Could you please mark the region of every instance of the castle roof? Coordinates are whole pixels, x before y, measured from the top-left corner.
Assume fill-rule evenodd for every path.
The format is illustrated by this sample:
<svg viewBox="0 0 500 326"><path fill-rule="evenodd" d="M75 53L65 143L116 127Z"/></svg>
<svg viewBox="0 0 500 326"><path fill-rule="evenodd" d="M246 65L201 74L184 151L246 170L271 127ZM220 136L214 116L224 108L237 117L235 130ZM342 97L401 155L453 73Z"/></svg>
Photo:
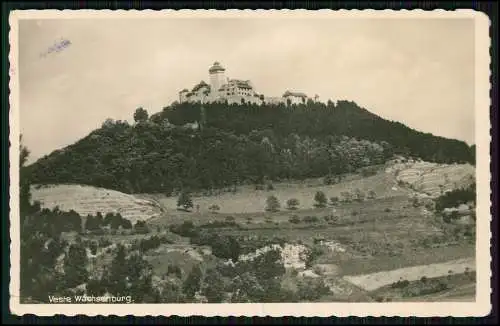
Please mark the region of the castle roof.
<svg viewBox="0 0 500 326"><path fill-rule="evenodd" d="M287 90L283 95L283 97L294 96L294 97L298 97L307 98L307 95L303 93L299 92L292 92Z"/></svg>
<svg viewBox="0 0 500 326"><path fill-rule="evenodd" d="M225 70L220 64L219 62L214 62L214 63L211 68L210 66L209 73L221 72L224 72Z"/></svg>
<svg viewBox="0 0 500 326"><path fill-rule="evenodd" d="M251 85L249 80L229 79L229 84L234 85L239 88L253 89L252 85Z"/></svg>

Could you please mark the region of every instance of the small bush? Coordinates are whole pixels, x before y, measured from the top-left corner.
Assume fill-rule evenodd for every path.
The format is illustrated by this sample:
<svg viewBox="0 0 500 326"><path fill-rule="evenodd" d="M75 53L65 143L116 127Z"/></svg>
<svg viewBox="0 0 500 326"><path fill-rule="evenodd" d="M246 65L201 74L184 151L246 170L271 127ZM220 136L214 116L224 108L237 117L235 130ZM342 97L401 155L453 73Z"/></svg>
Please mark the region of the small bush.
<svg viewBox="0 0 500 326"><path fill-rule="evenodd" d="M330 197L330 204L331 206L335 206L338 205L339 201L339 198L336 196L332 197Z"/></svg>
<svg viewBox="0 0 500 326"><path fill-rule="evenodd" d="M172 232L185 237L191 237L195 235L195 228L194 224L190 221L185 221L181 224L175 224L170 226L169 229Z"/></svg>
<svg viewBox="0 0 500 326"><path fill-rule="evenodd" d="M318 217L314 216L305 216L303 219L304 222L307 223L315 223L319 221Z"/></svg>
<svg viewBox="0 0 500 326"><path fill-rule="evenodd" d="M169 265L167 268L167 275L171 275L172 274L176 276L177 278L181 278L182 276L182 271L179 266L175 265Z"/></svg>
<svg viewBox="0 0 500 326"><path fill-rule="evenodd" d="M375 167L366 167L362 169L361 170L361 174L363 177L367 177L372 176L376 174L377 174L377 168Z"/></svg>
<svg viewBox="0 0 500 326"><path fill-rule="evenodd" d="M272 183L268 183L266 187L267 190L270 191L274 190L274 187Z"/></svg>
<svg viewBox="0 0 500 326"><path fill-rule="evenodd" d="M390 212L393 210L390 208L386 208L385 207L384 212Z"/></svg>
<svg viewBox="0 0 500 326"><path fill-rule="evenodd" d="M331 175L328 175L324 177L323 181L324 185L331 185L336 184L336 180L337 180L335 176Z"/></svg>
<svg viewBox="0 0 500 326"><path fill-rule="evenodd" d="M295 224L299 224L301 221L301 219L296 215L294 215L289 218L289 222Z"/></svg>
<svg viewBox="0 0 500 326"><path fill-rule="evenodd" d="M292 198L287 201L287 208L290 210L296 210L300 203L298 199L294 198Z"/></svg>
<svg viewBox="0 0 500 326"><path fill-rule="evenodd" d="M212 204L209 208L209 210L213 213L218 213L219 209L220 211L220 206L216 204Z"/></svg>

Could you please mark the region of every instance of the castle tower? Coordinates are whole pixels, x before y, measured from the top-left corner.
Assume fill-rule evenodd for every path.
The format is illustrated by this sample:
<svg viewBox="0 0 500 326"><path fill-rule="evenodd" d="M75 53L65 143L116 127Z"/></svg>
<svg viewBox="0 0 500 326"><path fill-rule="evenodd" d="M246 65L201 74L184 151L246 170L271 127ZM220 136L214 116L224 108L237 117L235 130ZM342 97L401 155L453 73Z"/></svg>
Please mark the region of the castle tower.
<svg viewBox="0 0 500 326"><path fill-rule="evenodd" d="M211 95L214 99L215 98L217 97L219 93L219 89L226 83L225 73L225 69L221 66L219 62L215 62L209 70L210 81L211 91Z"/></svg>

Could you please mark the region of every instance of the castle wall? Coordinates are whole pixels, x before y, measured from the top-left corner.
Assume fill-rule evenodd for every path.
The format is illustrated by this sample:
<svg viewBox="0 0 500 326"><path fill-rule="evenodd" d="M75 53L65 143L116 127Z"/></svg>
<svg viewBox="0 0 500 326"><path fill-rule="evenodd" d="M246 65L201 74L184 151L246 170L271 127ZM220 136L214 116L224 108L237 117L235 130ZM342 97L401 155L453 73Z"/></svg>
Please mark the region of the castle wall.
<svg viewBox="0 0 500 326"><path fill-rule="evenodd" d="M291 104L300 104L305 103L302 98L303 97L293 96L287 96L284 98L284 102L287 104L289 99L291 102ZM307 103L307 98L306 101Z"/></svg>
<svg viewBox="0 0 500 326"><path fill-rule="evenodd" d="M262 102L260 98L253 96L237 95L233 95L227 96L221 97L226 100L227 100L228 104L242 104L242 99L247 103L258 104L262 104Z"/></svg>
<svg viewBox="0 0 500 326"><path fill-rule="evenodd" d="M264 101L266 104L277 105L282 103L286 103L285 99L282 97L266 97L265 96Z"/></svg>

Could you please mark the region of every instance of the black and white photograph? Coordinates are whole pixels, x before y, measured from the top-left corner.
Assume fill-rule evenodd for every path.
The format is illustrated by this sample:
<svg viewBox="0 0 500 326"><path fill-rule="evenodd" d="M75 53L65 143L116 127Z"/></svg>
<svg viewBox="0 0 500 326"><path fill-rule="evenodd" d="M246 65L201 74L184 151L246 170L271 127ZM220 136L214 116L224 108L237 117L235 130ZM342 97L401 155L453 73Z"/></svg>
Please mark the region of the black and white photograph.
<svg viewBox="0 0 500 326"><path fill-rule="evenodd" d="M11 305L25 313L141 314L288 315L440 315L485 315L490 309L490 296L489 41L487 16L473 11L438 12L232 11L19 11L11 13L10 51L11 231Z"/></svg>

